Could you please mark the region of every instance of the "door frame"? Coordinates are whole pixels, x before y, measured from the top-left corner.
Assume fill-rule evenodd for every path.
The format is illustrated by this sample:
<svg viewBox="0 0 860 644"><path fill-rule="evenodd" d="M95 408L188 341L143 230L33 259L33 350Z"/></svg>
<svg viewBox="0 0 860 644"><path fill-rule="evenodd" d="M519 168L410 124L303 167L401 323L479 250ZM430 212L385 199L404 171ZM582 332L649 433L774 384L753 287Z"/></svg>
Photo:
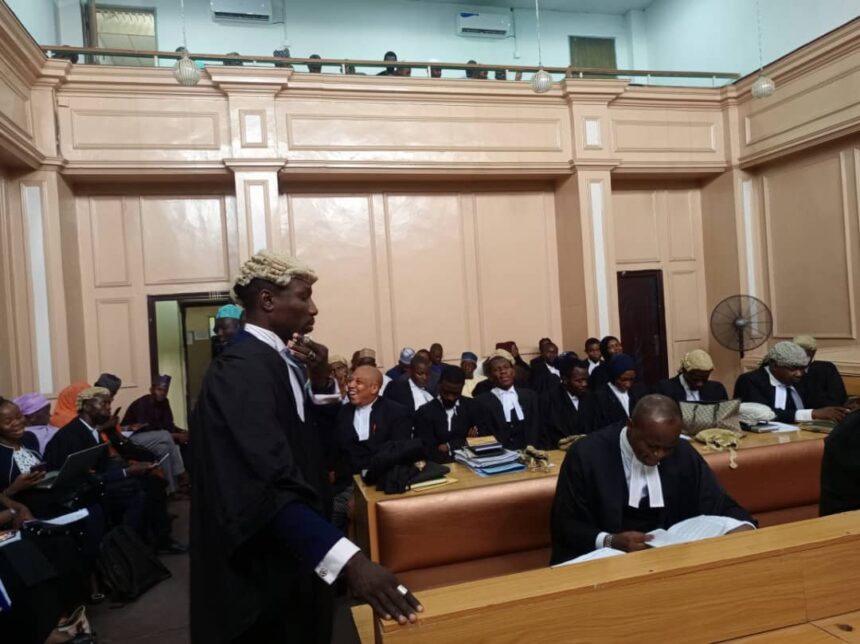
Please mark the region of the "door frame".
<svg viewBox="0 0 860 644"><path fill-rule="evenodd" d="M616 285L618 300L619 334L623 335L621 329L621 281L624 276L630 274L645 277L656 277L657 292L658 298L658 333L665 377L669 376L668 338L666 326L666 314L664 280L664 271L661 269L646 269L642 270L622 270L616 272ZM621 340L623 345L625 344L622 336Z"/></svg>

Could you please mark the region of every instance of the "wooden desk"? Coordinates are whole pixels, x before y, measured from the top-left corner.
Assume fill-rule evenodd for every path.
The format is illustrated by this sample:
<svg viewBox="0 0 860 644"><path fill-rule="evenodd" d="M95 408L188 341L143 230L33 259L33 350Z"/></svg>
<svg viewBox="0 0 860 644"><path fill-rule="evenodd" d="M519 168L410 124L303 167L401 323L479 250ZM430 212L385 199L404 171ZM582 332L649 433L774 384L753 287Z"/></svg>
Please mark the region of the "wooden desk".
<svg viewBox="0 0 860 644"><path fill-rule="evenodd" d="M451 472L449 476L457 481L449 484L415 491L409 491L401 495L389 495L376 491L374 487L365 485L357 475L355 479L355 498L352 535L358 545L375 561L379 561L379 542L377 524L376 504L381 501L391 502L401 499L405 501L420 496L439 494L454 496L458 492L490 486L543 479L553 479L548 488L549 495L554 491L554 483L565 454L561 451L550 451L550 460L553 465L549 472L533 472L525 471L482 478L467 467L457 463L450 464ZM825 435L806 431L800 431L782 434L760 434L746 433L740 443L737 459L739 469L745 466L744 452L751 449L822 440ZM693 440L692 445L699 451L719 475L727 469L728 451L719 452ZM731 488L731 482L723 481L727 488Z"/></svg>
<svg viewBox="0 0 860 644"><path fill-rule="evenodd" d="M485 642L706 641L721 641L824 620L860 609L860 511L725 536L696 543L640 552L556 569L544 569L428 590L419 595L425 609L417 624L402 627L392 622L377 623L378 641L386 643L432 644L475 641ZM818 628L835 635L831 628Z"/></svg>

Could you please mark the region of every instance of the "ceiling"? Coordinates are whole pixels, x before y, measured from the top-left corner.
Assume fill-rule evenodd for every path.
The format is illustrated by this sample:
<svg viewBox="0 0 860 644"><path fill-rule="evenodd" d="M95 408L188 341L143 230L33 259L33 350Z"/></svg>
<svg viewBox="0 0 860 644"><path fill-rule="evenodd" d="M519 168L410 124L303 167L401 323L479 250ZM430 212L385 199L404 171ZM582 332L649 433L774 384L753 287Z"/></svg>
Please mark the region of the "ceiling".
<svg viewBox="0 0 860 644"><path fill-rule="evenodd" d="M623 14L631 9L642 10L653 4L654 0L540 0L540 9L549 10L588 13ZM474 5L507 8L514 7L519 8L534 9L534 0L415 0L417 1L461 5Z"/></svg>

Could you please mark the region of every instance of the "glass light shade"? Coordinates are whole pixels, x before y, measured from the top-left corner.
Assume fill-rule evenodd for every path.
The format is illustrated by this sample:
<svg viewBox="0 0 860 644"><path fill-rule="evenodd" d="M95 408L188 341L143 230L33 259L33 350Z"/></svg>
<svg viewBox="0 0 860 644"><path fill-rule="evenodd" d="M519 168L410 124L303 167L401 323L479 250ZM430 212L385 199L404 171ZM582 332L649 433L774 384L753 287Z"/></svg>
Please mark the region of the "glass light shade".
<svg viewBox="0 0 860 644"><path fill-rule="evenodd" d="M173 73L177 81L184 86L194 86L199 82L200 76L199 70L194 62L184 52L183 57L177 60L173 68Z"/></svg>
<svg viewBox="0 0 860 644"><path fill-rule="evenodd" d="M761 75L753 82L751 89L752 96L755 98L765 98L774 94L776 87L775 82L765 75Z"/></svg>
<svg viewBox="0 0 860 644"><path fill-rule="evenodd" d="M552 88L553 80L551 74L540 68L534 75L531 80L531 84L532 88L535 93L546 93Z"/></svg>

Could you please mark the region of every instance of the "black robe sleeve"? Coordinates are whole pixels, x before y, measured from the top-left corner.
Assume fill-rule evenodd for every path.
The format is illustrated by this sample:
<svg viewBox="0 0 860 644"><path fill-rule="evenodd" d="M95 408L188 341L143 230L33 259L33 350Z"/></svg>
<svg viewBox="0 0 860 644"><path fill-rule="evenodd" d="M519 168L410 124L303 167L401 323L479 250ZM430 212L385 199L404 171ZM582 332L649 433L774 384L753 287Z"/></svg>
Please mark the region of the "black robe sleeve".
<svg viewBox="0 0 860 644"><path fill-rule="evenodd" d="M842 512L860 509L860 412L854 412L846 417L825 440L821 472L820 516L824 516Z"/></svg>
<svg viewBox="0 0 860 644"><path fill-rule="evenodd" d="M584 474L588 469L583 460L581 452L576 442L566 454L559 473L551 514L552 564L560 563L594 549L597 536L601 531L598 526L599 518L592 512L593 502L589 497L589 487Z"/></svg>

